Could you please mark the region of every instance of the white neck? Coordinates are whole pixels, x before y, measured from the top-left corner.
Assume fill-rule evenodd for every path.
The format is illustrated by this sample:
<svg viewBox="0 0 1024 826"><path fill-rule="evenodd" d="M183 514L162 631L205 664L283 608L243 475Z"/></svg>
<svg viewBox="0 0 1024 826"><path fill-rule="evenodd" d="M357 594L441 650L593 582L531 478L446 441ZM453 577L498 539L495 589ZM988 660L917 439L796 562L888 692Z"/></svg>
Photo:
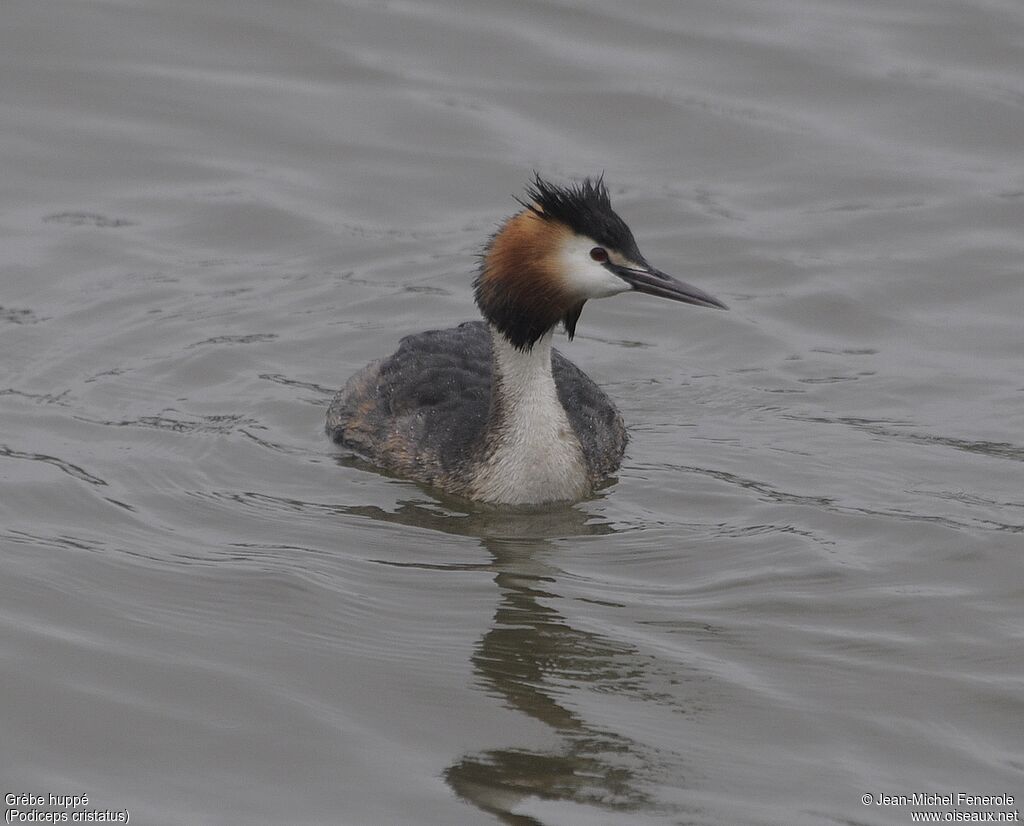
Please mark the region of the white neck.
<svg viewBox="0 0 1024 826"><path fill-rule="evenodd" d="M473 483L475 498L500 504L524 504L577 499L586 493L589 485L582 449L559 399L551 367L552 331L548 332L527 351L518 350L492 326L491 330L493 355L491 419L488 423L488 449L484 461L476 472Z"/></svg>

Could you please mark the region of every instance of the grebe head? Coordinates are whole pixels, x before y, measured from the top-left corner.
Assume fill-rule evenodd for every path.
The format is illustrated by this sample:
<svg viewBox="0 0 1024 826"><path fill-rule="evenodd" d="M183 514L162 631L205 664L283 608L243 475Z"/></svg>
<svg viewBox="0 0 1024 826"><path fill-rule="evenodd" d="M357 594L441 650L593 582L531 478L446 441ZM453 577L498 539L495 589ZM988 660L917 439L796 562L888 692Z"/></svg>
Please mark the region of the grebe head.
<svg viewBox="0 0 1024 826"><path fill-rule="evenodd" d="M633 290L694 305L727 309L725 304L697 288L684 283L646 263L628 226L613 210L602 178L584 180L580 185L562 187L545 181L536 174L520 212L507 220L489 242L482 255L480 271L474 283L475 299L484 317L517 348L525 351L561 320L571 340L585 301Z"/></svg>

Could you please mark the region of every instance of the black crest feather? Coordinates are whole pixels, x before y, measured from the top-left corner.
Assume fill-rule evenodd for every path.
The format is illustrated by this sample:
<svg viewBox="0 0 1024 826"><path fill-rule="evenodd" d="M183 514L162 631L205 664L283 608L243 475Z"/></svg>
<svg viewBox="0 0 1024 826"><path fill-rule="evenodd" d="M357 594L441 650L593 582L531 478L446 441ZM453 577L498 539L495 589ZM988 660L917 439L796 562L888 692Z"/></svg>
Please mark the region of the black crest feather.
<svg viewBox="0 0 1024 826"><path fill-rule="evenodd" d="M520 201L525 207L546 220L557 221L567 226L576 234L589 237L600 244L620 252L632 260L643 261L631 230L612 208L609 194L603 182L603 174L596 178L586 178L576 185L560 186L544 180L535 171L533 183L527 188L528 201Z"/></svg>

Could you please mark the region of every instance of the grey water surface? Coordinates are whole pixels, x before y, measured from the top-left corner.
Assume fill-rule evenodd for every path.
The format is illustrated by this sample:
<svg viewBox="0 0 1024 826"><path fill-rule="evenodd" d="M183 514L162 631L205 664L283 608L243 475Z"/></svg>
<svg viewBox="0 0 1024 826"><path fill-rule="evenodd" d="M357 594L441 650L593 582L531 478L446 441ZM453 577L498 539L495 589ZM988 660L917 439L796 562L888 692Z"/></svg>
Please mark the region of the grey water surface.
<svg viewBox="0 0 1024 826"><path fill-rule="evenodd" d="M0 17L0 790L6 795L88 795L88 803L54 812L122 811L136 824L721 824L908 824L915 809L1019 811L1024 787L1024 7L1018 0L574 0L390 0L4 0ZM392 351L401 335L477 317L469 288L480 247L535 171L562 182L601 172L648 260L728 302L727 314L629 295L587 305L575 341L557 345L609 391L629 423L631 442L618 480L582 504L522 512L483 509L377 473L332 446L321 432L328 398L363 363ZM920 807L876 801L917 792L1015 795L1014 803Z"/></svg>

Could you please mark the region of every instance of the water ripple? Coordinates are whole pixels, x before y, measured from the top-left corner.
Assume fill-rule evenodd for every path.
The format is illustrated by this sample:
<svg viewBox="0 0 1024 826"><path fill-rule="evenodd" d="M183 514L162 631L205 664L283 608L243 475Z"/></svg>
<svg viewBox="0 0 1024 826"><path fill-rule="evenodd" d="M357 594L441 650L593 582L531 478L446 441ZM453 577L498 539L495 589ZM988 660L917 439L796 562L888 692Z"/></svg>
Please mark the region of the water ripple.
<svg viewBox="0 0 1024 826"><path fill-rule="evenodd" d="M0 445L0 457L42 462L56 467L65 473L72 477L96 486L107 486L107 482L77 465L54 456L39 453L18 451L5 445Z"/></svg>

